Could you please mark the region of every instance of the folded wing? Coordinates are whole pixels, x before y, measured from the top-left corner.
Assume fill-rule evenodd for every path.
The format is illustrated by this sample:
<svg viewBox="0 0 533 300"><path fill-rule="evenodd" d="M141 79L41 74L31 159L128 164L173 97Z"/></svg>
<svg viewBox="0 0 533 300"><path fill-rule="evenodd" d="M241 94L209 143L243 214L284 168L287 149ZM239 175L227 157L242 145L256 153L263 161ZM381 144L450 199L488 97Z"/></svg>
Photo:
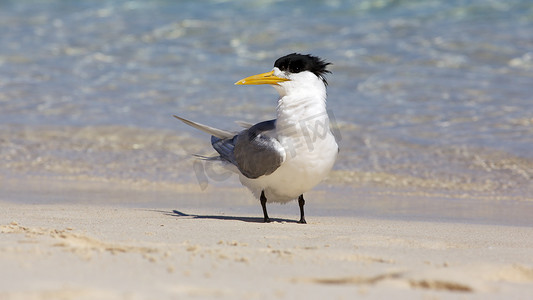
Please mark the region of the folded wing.
<svg viewBox="0 0 533 300"><path fill-rule="evenodd" d="M220 159L235 165L244 176L254 179L264 175L268 175L274 172L285 160L286 154L284 149L277 139L267 134L275 130L276 120L271 120L258 123L254 125L244 124L249 128L242 131L237 134L195 122L177 116L173 116L186 124L210 134L212 147L220 154Z"/></svg>
<svg viewBox="0 0 533 300"><path fill-rule="evenodd" d="M268 135L268 132L275 130L275 120L269 120L254 125L247 129L240 132L231 138L220 138L213 136L211 140L213 147L220 155L222 159L235 165L244 176L254 179L264 175L268 175L274 172L285 160L286 154L284 149L277 139Z"/></svg>

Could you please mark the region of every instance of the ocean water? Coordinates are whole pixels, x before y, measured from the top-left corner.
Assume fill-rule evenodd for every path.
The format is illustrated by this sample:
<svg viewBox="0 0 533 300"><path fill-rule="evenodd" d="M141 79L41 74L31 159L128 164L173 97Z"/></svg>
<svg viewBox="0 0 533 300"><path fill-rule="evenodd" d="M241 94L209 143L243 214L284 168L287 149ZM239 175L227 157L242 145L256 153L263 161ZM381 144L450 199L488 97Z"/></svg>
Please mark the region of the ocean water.
<svg viewBox="0 0 533 300"><path fill-rule="evenodd" d="M234 87L234 82L246 76L269 71L277 57L294 52L311 53L333 63L328 80L328 108L338 134L341 152L333 171L323 186L405 190L421 195L427 194L481 196L488 201L532 201L533 191L533 2L526 0L496 1L409 1L162 1L5 1L0 2L0 178L5 186L10 179L32 179L176 184L185 183L213 184L239 186L236 178L200 176L191 153L210 154L209 137L175 120L173 113L228 130L239 129L234 120L253 122L273 118L278 94L269 86Z"/></svg>

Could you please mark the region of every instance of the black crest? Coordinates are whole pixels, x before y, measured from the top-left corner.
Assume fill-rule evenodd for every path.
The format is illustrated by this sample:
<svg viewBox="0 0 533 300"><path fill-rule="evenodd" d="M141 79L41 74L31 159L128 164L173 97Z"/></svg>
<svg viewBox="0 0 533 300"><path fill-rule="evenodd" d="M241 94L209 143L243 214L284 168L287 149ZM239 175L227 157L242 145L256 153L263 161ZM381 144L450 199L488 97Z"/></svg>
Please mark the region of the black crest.
<svg viewBox="0 0 533 300"><path fill-rule="evenodd" d="M318 77L322 79L327 86L327 82L325 78L325 73L332 73L325 68L332 63L326 62L318 57L307 54L307 55L300 54L296 53L292 53L282 57L276 60L274 67L276 67L282 71L287 71L291 73L297 73L305 71L309 71L313 73Z"/></svg>

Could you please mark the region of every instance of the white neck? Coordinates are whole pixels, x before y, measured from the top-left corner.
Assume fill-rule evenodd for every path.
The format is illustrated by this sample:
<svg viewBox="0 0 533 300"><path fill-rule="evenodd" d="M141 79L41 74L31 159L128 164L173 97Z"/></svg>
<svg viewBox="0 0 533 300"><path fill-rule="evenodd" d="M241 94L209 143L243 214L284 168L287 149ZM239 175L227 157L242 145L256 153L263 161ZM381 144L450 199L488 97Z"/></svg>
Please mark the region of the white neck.
<svg viewBox="0 0 533 300"><path fill-rule="evenodd" d="M309 72L302 72L293 77L291 81L284 82L275 87L278 91L280 95L277 108L277 128L292 128L300 132L300 125L307 124L312 126L311 122L319 122L329 127L329 120L326 109L326 88L322 80Z"/></svg>

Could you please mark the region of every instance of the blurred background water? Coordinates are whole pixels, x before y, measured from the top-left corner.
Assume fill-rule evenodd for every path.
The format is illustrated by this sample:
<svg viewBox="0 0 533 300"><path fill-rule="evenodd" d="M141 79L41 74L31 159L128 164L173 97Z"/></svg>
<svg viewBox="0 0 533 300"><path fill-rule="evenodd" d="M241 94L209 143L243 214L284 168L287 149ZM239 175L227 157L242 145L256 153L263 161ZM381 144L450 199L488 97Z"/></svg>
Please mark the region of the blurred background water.
<svg viewBox="0 0 533 300"><path fill-rule="evenodd" d="M363 187L381 186L456 194L477 193L531 201L533 192L533 2L526 0L494 1L490 0L436 1L395 0L356 1L161 1L14 1L0 0L0 178L44 177L77 180L113 180L157 182L196 182L190 153L210 154L208 138L172 118L174 114L227 129L238 129L235 120L256 121L273 118L278 94L267 86L237 87L233 83L246 76L269 71L278 57L293 52L311 53L332 62L328 91L328 107L340 132L341 155L327 184Z"/></svg>

